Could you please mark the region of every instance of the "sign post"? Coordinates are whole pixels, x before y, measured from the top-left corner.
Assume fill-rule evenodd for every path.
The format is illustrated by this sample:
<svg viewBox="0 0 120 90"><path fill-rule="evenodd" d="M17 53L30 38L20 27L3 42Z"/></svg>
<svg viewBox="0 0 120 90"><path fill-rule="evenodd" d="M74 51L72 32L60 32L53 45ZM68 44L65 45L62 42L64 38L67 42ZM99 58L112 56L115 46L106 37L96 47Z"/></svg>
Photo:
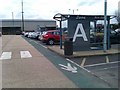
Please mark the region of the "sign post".
<svg viewBox="0 0 120 90"><path fill-rule="evenodd" d="M103 44L104 48L104 52L106 52L107 48L107 23L106 25L107 17L107 0L105 0L104 5L104 46Z"/></svg>
<svg viewBox="0 0 120 90"><path fill-rule="evenodd" d="M89 36L90 32L89 27L90 27L89 22L85 16L77 15L70 15L68 19L68 37L72 37L73 39L73 51L83 51L90 50L90 36L89 38L90 34Z"/></svg>

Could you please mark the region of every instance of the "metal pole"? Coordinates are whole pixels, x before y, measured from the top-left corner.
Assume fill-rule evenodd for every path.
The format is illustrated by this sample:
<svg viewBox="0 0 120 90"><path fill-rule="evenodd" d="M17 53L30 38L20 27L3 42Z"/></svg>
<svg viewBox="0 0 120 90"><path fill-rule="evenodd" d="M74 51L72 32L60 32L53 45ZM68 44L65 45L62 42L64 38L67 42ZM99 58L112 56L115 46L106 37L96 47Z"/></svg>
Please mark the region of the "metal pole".
<svg viewBox="0 0 120 90"><path fill-rule="evenodd" d="M24 31L24 17L23 13L24 15L23 8L23 0L22 0L22 4L21 2L22 8L22 31Z"/></svg>
<svg viewBox="0 0 120 90"><path fill-rule="evenodd" d="M62 49L62 21L60 19L59 23L60 21L60 49Z"/></svg>
<svg viewBox="0 0 120 90"><path fill-rule="evenodd" d="M103 44L104 48L104 52L106 52L107 48L107 23L106 25L107 17L107 0L105 0L104 5L104 46Z"/></svg>
<svg viewBox="0 0 120 90"><path fill-rule="evenodd" d="M73 9L73 13L74 15L74 11Z"/></svg>
<svg viewBox="0 0 120 90"><path fill-rule="evenodd" d="M78 9L70 9L68 10L72 10L73 14L75 14L75 10L78 11Z"/></svg>
<svg viewBox="0 0 120 90"><path fill-rule="evenodd" d="M14 29L14 13L12 11L12 15L13 27L13 32L15 32Z"/></svg>
<svg viewBox="0 0 120 90"><path fill-rule="evenodd" d="M107 32L108 36L107 35L108 41L107 39L108 45L107 47L109 47L106 49L110 49L111 48L110 39L110 19L109 17L108 24L108 26L107 30L108 28Z"/></svg>

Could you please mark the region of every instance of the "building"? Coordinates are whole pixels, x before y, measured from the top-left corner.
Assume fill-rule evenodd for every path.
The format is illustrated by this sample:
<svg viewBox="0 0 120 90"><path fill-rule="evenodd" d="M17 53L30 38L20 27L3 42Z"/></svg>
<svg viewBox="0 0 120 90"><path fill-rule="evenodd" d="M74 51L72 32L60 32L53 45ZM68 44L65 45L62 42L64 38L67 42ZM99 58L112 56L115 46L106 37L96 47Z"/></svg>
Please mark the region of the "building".
<svg viewBox="0 0 120 90"><path fill-rule="evenodd" d="M32 20L28 19L30 20L25 19L24 22L24 31L42 31L52 29L56 29L56 21L52 20ZM19 34L23 31L23 27L22 29L23 25L23 24L21 20L19 19L13 19L15 20L11 19L5 19L3 20L2 21L2 34L5 35L7 34L12 35Z"/></svg>

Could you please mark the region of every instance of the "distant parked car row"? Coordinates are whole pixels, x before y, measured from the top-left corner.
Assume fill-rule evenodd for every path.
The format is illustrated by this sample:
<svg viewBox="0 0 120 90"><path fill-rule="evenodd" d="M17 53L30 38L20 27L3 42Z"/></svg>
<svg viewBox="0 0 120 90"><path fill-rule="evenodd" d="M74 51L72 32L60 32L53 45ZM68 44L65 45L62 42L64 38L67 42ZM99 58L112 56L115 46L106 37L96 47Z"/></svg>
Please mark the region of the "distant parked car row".
<svg viewBox="0 0 120 90"><path fill-rule="evenodd" d="M41 33L42 32L23 32L23 35L26 37L31 38L38 39L44 43L51 45L55 45L53 44L61 42L60 41L60 31L58 30L48 30L50 31L45 31ZM63 42L64 41L66 36L66 34L63 34L62 37Z"/></svg>
<svg viewBox="0 0 120 90"><path fill-rule="evenodd" d="M110 30L110 43L113 44L120 44L120 39L119 41L120 35L120 29L115 29L117 30ZM101 33L91 34L90 39L91 43L96 43L94 42L98 43L103 42L104 34L102 31Z"/></svg>
<svg viewBox="0 0 120 90"><path fill-rule="evenodd" d="M44 43L51 45L53 45L58 42L60 42L60 31L58 30L48 30L50 31L38 32L23 32L23 35L26 37L40 40L41 41ZM113 44L119 44L120 42L119 37L120 39L120 30L118 29L116 30L110 30L110 43ZM104 34L103 32L99 33L94 34L94 33L90 35L90 42L93 43L99 43L103 42ZM67 36L67 33L64 32L64 34L62 34L62 40L64 41Z"/></svg>
<svg viewBox="0 0 120 90"><path fill-rule="evenodd" d="M40 32L23 32L22 34L26 37L35 39L39 39L38 38L40 34Z"/></svg>

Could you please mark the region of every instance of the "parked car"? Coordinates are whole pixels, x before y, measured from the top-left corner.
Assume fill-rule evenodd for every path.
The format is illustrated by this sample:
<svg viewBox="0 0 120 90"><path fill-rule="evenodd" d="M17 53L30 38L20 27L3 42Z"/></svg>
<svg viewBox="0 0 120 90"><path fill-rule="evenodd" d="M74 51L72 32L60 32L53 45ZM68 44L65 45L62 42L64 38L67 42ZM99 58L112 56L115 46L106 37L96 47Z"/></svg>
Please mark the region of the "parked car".
<svg viewBox="0 0 120 90"><path fill-rule="evenodd" d="M115 30L117 33L120 33L120 28L119 28Z"/></svg>
<svg viewBox="0 0 120 90"><path fill-rule="evenodd" d="M44 32L40 32L38 38L41 42L42 39L42 36Z"/></svg>
<svg viewBox="0 0 120 90"><path fill-rule="evenodd" d="M35 32L29 32L28 37L29 38L33 38Z"/></svg>
<svg viewBox="0 0 120 90"><path fill-rule="evenodd" d="M23 35L26 37L28 37L29 32L23 32Z"/></svg>
<svg viewBox="0 0 120 90"><path fill-rule="evenodd" d="M119 37L120 39L120 33L119 33L114 30L110 30L110 43L113 44L119 44L120 42ZM93 43L98 43L103 42L104 34L105 33L96 33L95 36L93 35L90 36L90 42Z"/></svg>
<svg viewBox="0 0 120 90"><path fill-rule="evenodd" d="M1 38L2 34L0 31L0 36Z"/></svg>
<svg viewBox="0 0 120 90"><path fill-rule="evenodd" d="M110 33L110 40L111 44L120 44L120 32L115 30L112 30Z"/></svg>
<svg viewBox="0 0 120 90"><path fill-rule="evenodd" d="M52 45L56 42L59 42L60 40L60 31L58 30L51 30L43 32L42 37L41 35L41 40L47 44Z"/></svg>

